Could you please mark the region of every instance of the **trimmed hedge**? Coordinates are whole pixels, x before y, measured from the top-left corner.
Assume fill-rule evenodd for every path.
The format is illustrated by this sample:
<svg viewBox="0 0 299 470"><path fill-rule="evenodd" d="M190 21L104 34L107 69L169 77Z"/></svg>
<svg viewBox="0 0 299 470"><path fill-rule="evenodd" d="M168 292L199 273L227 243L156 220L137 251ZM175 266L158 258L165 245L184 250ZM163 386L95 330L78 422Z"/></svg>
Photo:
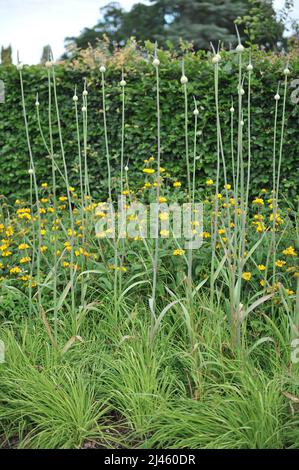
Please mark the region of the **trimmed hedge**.
<svg viewBox="0 0 299 470"><path fill-rule="evenodd" d="M93 194L97 197L104 196L107 188L107 178L103 123L101 89L101 76L97 69L79 69L66 64L55 66L64 142L71 184L78 187L78 159L75 114L72 98L75 84L82 90L85 76L88 83L88 153L90 184ZM278 81L283 81L284 59L261 52L254 52L252 58L254 69L252 81L252 195L263 187L271 188L272 176L273 130L275 104L273 98L276 92ZM29 197L29 179L28 175L29 161L21 104L19 75L15 67L0 67L0 79L4 80L6 91L6 102L0 105L0 194L10 198ZM152 65L143 59L127 65L125 162L129 159L129 168L143 169L143 160L156 153L156 131L155 74ZM203 191L206 178L216 176L216 126L213 84L213 66L207 56L201 52L186 54L185 68L189 81L188 87L190 114L190 159L192 154L193 132L193 95L198 101L200 106L198 152L197 180L199 191ZM179 58L170 59L166 53L161 53L161 63L162 165L175 177L185 181L184 101L180 79L181 74ZM48 140L48 91L47 70L41 66L31 66L23 68L23 76L30 133L38 181L51 181L51 163L43 144L37 125L35 106L35 94L39 92L40 110L43 130ZM293 90L289 88L287 103L287 120L281 173L282 177L282 189L292 198L298 191L299 142L298 120L299 116L299 106L292 103L290 96ZM120 158L121 111L120 69L108 65L106 77L107 93L107 114L111 156L112 174L117 179ZM237 105L237 80L238 68L236 54L224 52L220 70L220 104L224 145L229 175L231 170L230 151L230 109L232 97ZM57 162L61 161L55 110L53 108L53 129ZM299 77L299 59L290 62L292 74L290 79ZM144 179L141 171L131 171L130 177ZM246 55L244 55L244 87L247 88ZM279 121L278 140L280 135L282 100L279 109ZM246 131L246 95L244 101L245 135Z"/></svg>

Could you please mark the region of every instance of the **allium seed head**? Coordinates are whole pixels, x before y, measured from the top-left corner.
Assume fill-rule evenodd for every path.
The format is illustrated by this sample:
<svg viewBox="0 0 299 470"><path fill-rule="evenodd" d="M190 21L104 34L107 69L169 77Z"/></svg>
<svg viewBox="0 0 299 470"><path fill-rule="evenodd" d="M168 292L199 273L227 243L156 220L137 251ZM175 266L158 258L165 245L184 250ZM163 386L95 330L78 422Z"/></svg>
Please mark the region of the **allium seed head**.
<svg viewBox="0 0 299 470"><path fill-rule="evenodd" d="M188 79L184 74L181 78L181 84L184 85L188 83Z"/></svg>
<svg viewBox="0 0 299 470"><path fill-rule="evenodd" d="M214 55L212 59L212 63L215 64L220 62L221 58L220 54L218 53Z"/></svg>

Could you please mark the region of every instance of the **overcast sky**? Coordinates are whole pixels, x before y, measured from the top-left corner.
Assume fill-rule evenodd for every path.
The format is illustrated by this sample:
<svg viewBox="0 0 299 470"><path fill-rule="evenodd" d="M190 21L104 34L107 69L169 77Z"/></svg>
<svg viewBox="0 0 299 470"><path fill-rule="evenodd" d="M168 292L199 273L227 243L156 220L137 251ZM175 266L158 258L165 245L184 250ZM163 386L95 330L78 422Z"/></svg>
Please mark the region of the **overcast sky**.
<svg viewBox="0 0 299 470"><path fill-rule="evenodd" d="M19 50L22 62L27 63L38 63L40 59L42 51L44 45L51 44L55 58L57 58L64 52L64 38L67 36L77 36L84 27L91 27L95 25L100 15L98 10L109 2L109 0L0 0L0 44L5 46L12 45L14 61L16 60L16 51ZM128 10L133 4L138 2L147 3L147 0L120 0L121 5ZM299 19L299 0L295 0L295 8L294 17ZM284 5L284 0L275 0L275 4L276 8L280 8Z"/></svg>

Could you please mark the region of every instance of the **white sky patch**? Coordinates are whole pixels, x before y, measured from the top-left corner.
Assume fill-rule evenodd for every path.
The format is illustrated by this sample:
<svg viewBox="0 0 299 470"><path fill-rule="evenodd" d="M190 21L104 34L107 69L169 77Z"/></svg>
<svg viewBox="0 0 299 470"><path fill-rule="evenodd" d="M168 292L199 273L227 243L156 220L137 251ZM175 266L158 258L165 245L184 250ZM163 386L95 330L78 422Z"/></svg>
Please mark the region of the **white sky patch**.
<svg viewBox="0 0 299 470"><path fill-rule="evenodd" d="M21 61L25 63L38 63L41 57L43 46L49 43L52 47L55 58L59 58L64 53L64 39L68 36L77 36L86 27L91 27L95 25L100 17L100 8L108 4L110 0L0 0L0 44L5 46L12 45L14 62L16 61L16 52L19 50ZM138 2L147 3L147 0L120 0L120 4L126 9L129 10L133 4ZM295 0L295 8L294 17L299 19L299 0ZM285 0L275 0L275 7L279 9L283 6Z"/></svg>

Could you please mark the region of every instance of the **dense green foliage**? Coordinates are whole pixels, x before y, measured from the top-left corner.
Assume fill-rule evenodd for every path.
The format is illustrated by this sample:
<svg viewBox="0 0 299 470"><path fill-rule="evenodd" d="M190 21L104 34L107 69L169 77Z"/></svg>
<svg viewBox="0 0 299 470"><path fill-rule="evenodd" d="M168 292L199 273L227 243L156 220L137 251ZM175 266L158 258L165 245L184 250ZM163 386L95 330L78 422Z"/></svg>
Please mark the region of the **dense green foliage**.
<svg viewBox="0 0 299 470"><path fill-rule="evenodd" d="M72 99L75 85L83 91L83 77L87 77L89 94L88 99L88 154L91 188L95 196L103 195L107 186L107 176L102 112L101 77L97 67L88 69L84 63L74 68L68 64L56 66L58 97L61 113L65 149L71 183L76 187L78 182L78 158L75 115ZM252 83L252 179L251 186L253 195L262 186L271 189L274 112L275 108L274 99L278 83L282 78L284 59L256 51L252 57L254 68ZM141 56L125 64L126 86L126 116L125 161L129 160L129 168L142 168L144 159L156 152L155 84L153 66ZM0 67L0 79L4 81L6 90L6 103L1 105L0 132L1 149L0 194L7 196L29 196L29 159L22 113L19 75L15 67ZM192 156L193 128L193 95L198 100L200 108L199 123L200 134L198 147L200 158L197 167L197 189L202 190L207 177L214 177L216 170L216 123L213 84L213 67L209 57L202 53L186 53L185 62L186 73L189 79L188 87L190 116L189 122L190 152ZM162 164L174 177L178 177L184 182L185 168L183 127L184 129L184 102L182 88L180 84L181 68L180 58L170 58L170 53L160 51L161 68ZM51 162L47 157L37 123L35 107L35 94L39 93L40 109L43 131L48 142L48 83L46 67L34 66L24 68L24 82L28 119L38 181L51 180ZM119 170L120 156L121 111L120 65L107 61L107 112L112 170L115 176ZM287 103L287 121L282 166L282 190L293 196L297 193L298 175L296 171L299 162L298 125L299 107L289 97L294 90L289 88ZM236 79L237 59L234 53L225 53L220 68L220 100L224 147L230 155L230 109L232 99L237 103L237 84ZM55 112L53 107L53 132L58 163L61 158ZM299 61L291 59L290 67L292 74L290 81L299 76ZM247 88L246 61L244 56L244 88ZM278 122L281 123L281 107L279 107ZM245 130L247 121L245 109ZM246 142L246 130L243 135ZM228 167L230 175L230 161Z"/></svg>

